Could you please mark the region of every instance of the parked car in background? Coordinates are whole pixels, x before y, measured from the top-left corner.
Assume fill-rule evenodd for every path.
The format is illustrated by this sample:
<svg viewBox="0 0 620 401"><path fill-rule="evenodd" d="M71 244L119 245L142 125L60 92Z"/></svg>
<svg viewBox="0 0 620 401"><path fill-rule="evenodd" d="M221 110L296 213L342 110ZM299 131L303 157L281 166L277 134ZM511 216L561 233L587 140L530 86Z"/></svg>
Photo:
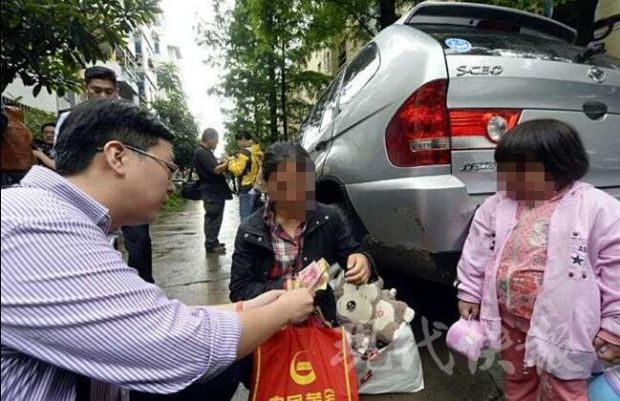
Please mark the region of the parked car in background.
<svg viewBox="0 0 620 401"><path fill-rule="evenodd" d="M435 280L452 281L460 252L475 210L484 199L496 191L494 149L498 140L519 122L539 118L555 118L571 124L580 132L591 159L591 169L585 180L620 199L620 60L601 54L595 47L583 48L574 45L576 30L548 18L507 8L467 3L422 3L373 38L348 65L344 66L321 96L301 128L302 144L316 161L318 178L317 196L320 201L339 205L350 218L358 237L367 234L387 252L416 255L399 266L413 274Z"/></svg>

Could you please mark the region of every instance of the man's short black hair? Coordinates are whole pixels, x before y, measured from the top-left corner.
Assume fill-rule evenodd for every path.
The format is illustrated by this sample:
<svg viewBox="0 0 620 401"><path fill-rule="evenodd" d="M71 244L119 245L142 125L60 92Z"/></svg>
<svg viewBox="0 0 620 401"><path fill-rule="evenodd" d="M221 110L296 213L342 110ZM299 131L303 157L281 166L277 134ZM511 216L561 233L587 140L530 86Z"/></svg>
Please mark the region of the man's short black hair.
<svg viewBox="0 0 620 401"><path fill-rule="evenodd" d="M295 144L290 142L277 142L270 146L264 154L262 165L263 180L267 181L273 172L277 171L277 167L280 163L288 161L296 161L302 171L311 172L315 172L315 165L307 151L299 144Z"/></svg>
<svg viewBox="0 0 620 401"><path fill-rule="evenodd" d="M153 146L157 145L160 139L173 142L173 135L160 121L148 112L129 102L122 100L101 99L87 101L75 107L68 116L62 125L55 147L56 151L56 168L58 173L62 175L72 175L80 173L87 168L98 151L108 142L112 140L117 140L127 145L146 150Z"/></svg>
<svg viewBox="0 0 620 401"><path fill-rule="evenodd" d="M527 162L539 162L543 164L546 171L553 177L558 189L563 188L575 181L580 180L589 170L589 160L583 144L577 131L566 123L552 119L539 119L525 122L518 125L503 136L495 150L494 158L497 163L512 162L521 165Z"/></svg>
<svg viewBox="0 0 620 401"><path fill-rule="evenodd" d="M251 133L248 131L244 129L239 129L241 130L238 130L235 136L235 139L238 140L252 140L254 139Z"/></svg>
<svg viewBox="0 0 620 401"><path fill-rule="evenodd" d="M117 80L116 75L114 71L106 67L98 66L94 66L86 69L84 75L87 86L89 82L94 79L108 80L115 86L117 86Z"/></svg>
<svg viewBox="0 0 620 401"><path fill-rule="evenodd" d="M48 122L42 125L41 126L41 132L43 132L46 127L50 126L54 128L55 128L56 124L55 122Z"/></svg>
<svg viewBox="0 0 620 401"><path fill-rule="evenodd" d="M219 136L218 132L214 129L212 128L208 128L203 131L201 139L203 143L210 139L214 139L219 137Z"/></svg>

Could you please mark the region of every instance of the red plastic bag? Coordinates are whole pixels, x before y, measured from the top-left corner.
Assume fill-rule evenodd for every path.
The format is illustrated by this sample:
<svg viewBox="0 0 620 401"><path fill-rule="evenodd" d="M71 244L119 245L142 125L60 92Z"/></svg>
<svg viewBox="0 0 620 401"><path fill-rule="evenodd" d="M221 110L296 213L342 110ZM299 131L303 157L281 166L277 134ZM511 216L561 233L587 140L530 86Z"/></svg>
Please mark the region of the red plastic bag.
<svg viewBox="0 0 620 401"><path fill-rule="evenodd" d="M343 328L332 329L324 327L314 319L310 319L304 326L287 326L254 351L253 377L249 401L358 401L358 385L349 343Z"/></svg>

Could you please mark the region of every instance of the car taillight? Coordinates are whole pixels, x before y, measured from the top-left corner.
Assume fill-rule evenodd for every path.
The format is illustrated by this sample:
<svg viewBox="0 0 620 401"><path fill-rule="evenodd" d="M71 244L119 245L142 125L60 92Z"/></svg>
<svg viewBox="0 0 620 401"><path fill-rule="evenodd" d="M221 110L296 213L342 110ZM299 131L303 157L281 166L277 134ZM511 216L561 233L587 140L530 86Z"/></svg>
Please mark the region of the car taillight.
<svg viewBox="0 0 620 401"><path fill-rule="evenodd" d="M521 111L514 109L454 109L449 111L450 121L451 144L452 150L479 149L483 149L494 148L504 134L518 123Z"/></svg>
<svg viewBox="0 0 620 401"><path fill-rule="evenodd" d="M414 92L399 109L388 125L386 131L386 146L388 157L391 163L400 167L410 167L450 163L450 143L448 119L446 104L447 80L441 79L427 83Z"/></svg>

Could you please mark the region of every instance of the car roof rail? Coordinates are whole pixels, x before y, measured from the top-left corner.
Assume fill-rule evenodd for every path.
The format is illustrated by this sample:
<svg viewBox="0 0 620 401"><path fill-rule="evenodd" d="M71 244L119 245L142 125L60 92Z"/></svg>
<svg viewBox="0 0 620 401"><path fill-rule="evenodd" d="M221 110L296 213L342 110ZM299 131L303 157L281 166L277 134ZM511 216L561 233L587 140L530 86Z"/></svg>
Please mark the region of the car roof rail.
<svg viewBox="0 0 620 401"><path fill-rule="evenodd" d="M518 33L525 33L562 40L571 44L575 43L577 36L577 31L571 27L547 17L519 10L503 7L472 3L463 3L423 2L414 8L404 20L406 25L433 25L438 26L443 25L458 26L474 28L506 30Z"/></svg>

